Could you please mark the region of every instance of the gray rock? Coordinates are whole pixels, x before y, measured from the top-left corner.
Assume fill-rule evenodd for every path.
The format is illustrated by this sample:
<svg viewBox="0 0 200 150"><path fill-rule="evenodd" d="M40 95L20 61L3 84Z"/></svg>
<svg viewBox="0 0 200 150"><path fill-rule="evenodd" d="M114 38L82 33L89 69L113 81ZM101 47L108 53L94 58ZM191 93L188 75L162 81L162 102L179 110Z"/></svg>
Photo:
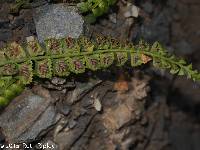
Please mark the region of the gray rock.
<svg viewBox="0 0 200 150"><path fill-rule="evenodd" d="M178 52L180 54L184 55L188 55L193 53L195 49L194 50L191 46L186 40L182 39L181 41L177 42L175 46L176 50L176 52Z"/></svg>
<svg viewBox="0 0 200 150"><path fill-rule="evenodd" d="M2 2L13 3L16 1L14 0L1 0L0 2Z"/></svg>
<svg viewBox="0 0 200 150"><path fill-rule="evenodd" d="M76 127L67 131L61 132L59 132L59 133L55 135L54 139L55 143L57 143L59 145L59 149L61 150L65 150L72 149L72 147L73 143L77 142L83 133L87 130L88 126L90 123L95 114L91 114L93 115L81 117L79 118L77 124L76 122Z"/></svg>
<svg viewBox="0 0 200 150"><path fill-rule="evenodd" d="M151 21L150 23L142 25L138 35L139 39L142 37L147 41L150 42L160 41L161 43L165 44L169 42L169 20L167 12L167 10L163 10L162 12L159 12L159 15L155 15Z"/></svg>
<svg viewBox="0 0 200 150"><path fill-rule="evenodd" d="M66 81L66 79L65 78L53 77L51 81L52 84L57 85L63 85Z"/></svg>
<svg viewBox="0 0 200 150"><path fill-rule="evenodd" d="M3 28L8 28L9 20L8 16L9 12L9 7L10 9L9 4L5 3L1 3L2 0L0 0L0 29Z"/></svg>
<svg viewBox="0 0 200 150"><path fill-rule="evenodd" d="M90 81L85 83L83 82L84 83L78 82L76 82L76 88L72 91L68 92L67 98L66 101L70 104L72 104L76 102L91 90L96 86L101 83L103 82L101 80L97 80L91 79Z"/></svg>
<svg viewBox="0 0 200 150"><path fill-rule="evenodd" d="M70 120L69 122L69 126L68 124L69 128L74 128L76 126L77 122L74 120Z"/></svg>
<svg viewBox="0 0 200 150"><path fill-rule="evenodd" d="M9 40L12 36L12 32L8 29L1 29L0 32L0 41L5 41Z"/></svg>
<svg viewBox="0 0 200 150"><path fill-rule="evenodd" d="M70 113L71 110L69 106L67 105L61 104L59 103L58 109L60 113L66 116Z"/></svg>
<svg viewBox="0 0 200 150"><path fill-rule="evenodd" d="M61 90L59 91L63 90L64 90L63 92L65 93L66 88L67 89L71 89L76 87L75 83L72 81L66 82L66 79L62 78L54 77L50 82L48 81L45 82L45 84L43 84L43 87L50 89Z"/></svg>
<svg viewBox="0 0 200 150"><path fill-rule="evenodd" d="M41 133L45 133L46 130L57 121L54 107L50 105L51 99L50 97L43 97L32 93L32 92L28 90L23 92L20 96L16 97L9 105L0 116L0 126L2 129L3 134L6 136L6 141L13 143L29 142L37 138Z"/></svg>
<svg viewBox="0 0 200 150"><path fill-rule="evenodd" d="M6 47L4 46L6 45L5 42L1 41L0 41L0 48Z"/></svg>
<svg viewBox="0 0 200 150"><path fill-rule="evenodd" d="M8 29L9 27L9 19L8 18L4 19L1 19L0 17L0 29Z"/></svg>
<svg viewBox="0 0 200 150"><path fill-rule="evenodd" d="M167 2L167 4L172 8L176 8L176 6L178 2L179 1L169 0Z"/></svg>
<svg viewBox="0 0 200 150"><path fill-rule="evenodd" d="M43 42L45 39L54 37L55 38L60 38L64 37L69 36L73 38L77 38L81 35L83 31L83 27L84 21L81 16L81 15L78 14L77 9L76 7L69 6L62 4L54 4L52 5L47 5L40 7L35 10L34 19L34 23L35 21L37 35L40 42Z"/></svg>
<svg viewBox="0 0 200 150"><path fill-rule="evenodd" d="M23 18L15 18L11 24L11 28L12 30L18 28L22 28L23 27L25 23Z"/></svg>
<svg viewBox="0 0 200 150"><path fill-rule="evenodd" d="M48 3L48 0L34 0L31 4L32 9L33 8L38 7L44 5Z"/></svg>
<svg viewBox="0 0 200 150"><path fill-rule="evenodd" d="M56 123L56 115L55 110L53 106L49 106L41 116L40 119L38 119L28 131L18 137L18 141L32 141L36 139L37 137L41 132L42 131L46 129L52 125Z"/></svg>
<svg viewBox="0 0 200 150"><path fill-rule="evenodd" d="M147 1L148 2L145 2L142 6L144 10L148 13L151 13L153 11L153 7L152 3Z"/></svg>
<svg viewBox="0 0 200 150"><path fill-rule="evenodd" d="M0 131L0 143L2 143L5 139L5 138Z"/></svg>

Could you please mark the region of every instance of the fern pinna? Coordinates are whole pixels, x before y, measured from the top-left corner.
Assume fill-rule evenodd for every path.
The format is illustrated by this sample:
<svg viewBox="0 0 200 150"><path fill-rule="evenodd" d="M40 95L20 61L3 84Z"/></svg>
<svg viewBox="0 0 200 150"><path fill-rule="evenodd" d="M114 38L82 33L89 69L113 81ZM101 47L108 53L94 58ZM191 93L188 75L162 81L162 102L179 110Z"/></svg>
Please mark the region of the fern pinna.
<svg viewBox="0 0 200 150"><path fill-rule="evenodd" d="M134 67L141 65L153 60L153 65L160 68L169 69L172 74L185 75L194 80L200 80L200 73L197 71L192 69L192 64L188 65L184 60L175 58L175 57L167 53L157 41L151 46L141 41L137 46L127 42L123 42L102 36L98 36L92 40L82 37L78 39L67 38L59 39L54 39L54 38L46 40L44 44L39 44L36 39L29 40L26 44L19 45L18 43L14 42L10 44L5 48L0 51L0 106L4 106L8 104L8 102L23 90L26 85L31 83L34 76L51 79L54 76L68 76L72 73L78 74L80 73L84 73L87 68L94 71L99 69L106 68L113 64L117 66L121 66L128 62Z"/></svg>

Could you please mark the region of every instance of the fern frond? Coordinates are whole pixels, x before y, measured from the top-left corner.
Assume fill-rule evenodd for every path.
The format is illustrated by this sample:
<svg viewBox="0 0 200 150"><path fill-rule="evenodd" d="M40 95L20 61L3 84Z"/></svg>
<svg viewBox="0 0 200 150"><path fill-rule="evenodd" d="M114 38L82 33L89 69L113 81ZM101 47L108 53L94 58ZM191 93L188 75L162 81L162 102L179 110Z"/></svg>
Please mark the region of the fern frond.
<svg viewBox="0 0 200 150"><path fill-rule="evenodd" d="M70 37L65 37L67 38L61 39L61 41L64 53L80 53L81 49L81 46L79 41L77 40L79 39L74 39Z"/></svg>
<svg viewBox="0 0 200 150"><path fill-rule="evenodd" d="M151 48L152 49L148 52L149 51L145 51L145 55L146 54L151 57L152 57L153 61L153 65L156 67L164 69L169 69L170 73L180 75L186 75L186 76L194 81L198 80L199 82L200 78L200 73L192 68L192 64L187 64L185 60L176 58L175 56L170 54L157 42L155 42Z"/></svg>
<svg viewBox="0 0 200 150"><path fill-rule="evenodd" d="M10 63L8 64L3 65L5 66L0 67L0 74L5 76L14 75L18 73L18 69L16 65L17 64Z"/></svg>
<svg viewBox="0 0 200 150"><path fill-rule="evenodd" d="M33 70L32 61L27 61L27 62L20 64L19 65L19 78L22 83L26 85L26 84L30 84L32 82L33 74Z"/></svg>
<svg viewBox="0 0 200 150"><path fill-rule="evenodd" d="M114 53L110 52L111 53L106 53L100 54L100 60L101 66L102 68L106 68L110 66L110 64L111 66L114 61Z"/></svg>
<svg viewBox="0 0 200 150"><path fill-rule="evenodd" d="M169 54L157 41L151 46L143 41L140 41L139 44L134 46L132 43L125 42L121 42L112 38L108 37L103 37L99 36L93 40L89 40L83 36L79 39L63 38L65 39L52 39L46 41L46 49L40 45L37 41L31 41L34 43L27 43L25 48L17 44L11 45L3 50L8 50L8 52L4 51L0 51L0 58L3 58L0 61L0 100L3 102L16 95L9 91L12 90L16 91L17 87L23 85L31 83L33 76L37 76L41 78L47 78L49 79L53 76L68 76L72 73L78 74L80 73L84 73L86 69L95 70L107 68L113 64L117 66L121 66L127 64L127 66L129 61L132 67L141 66L139 65L145 64L152 60L154 66L160 68L164 69L168 69L170 73L180 75L185 75L193 80L200 80L200 73L196 70L193 69L191 64L187 64L183 59L178 59L173 55ZM14 85L13 79L17 79L19 84L11 86L13 82ZM10 55L12 53L17 55Z"/></svg>
<svg viewBox="0 0 200 150"><path fill-rule="evenodd" d="M85 61L83 57L74 57L70 58L67 58L68 63L69 65L70 71L76 74L83 73L85 72Z"/></svg>
<svg viewBox="0 0 200 150"><path fill-rule="evenodd" d="M53 75L56 76L68 76L70 74L70 70L66 59L64 58L60 59L54 59L53 61L53 65L52 63L53 67Z"/></svg>
<svg viewBox="0 0 200 150"><path fill-rule="evenodd" d="M43 55L45 52L44 48L43 50L42 48L38 42L34 37L32 40L31 38L31 40L27 42L26 48L28 53L31 57Z"/></svg>
<svg viewBox="0 0 200 150"><path fill-rule="evenodd" d="M5 62L6 60L5 53L3 49L0 49L0 62Z"/></svg>
<svg viewBox="0 0 200 150"><path fill-rule="evenodd" d="M46 50L47 48L47 53L51 55L60 54L64 53L62 51L62 45L60 40L58 39L53 38L45 40Z"/></svg>
<svg viewBox="0 0 200 150"><path fill-rule="evenodd" d="M5 53L8 58L11 59L22 59L26 57L26 54L23 48L22 47L22 46L15 42L12 42L12 44L11 42L5 50Z"/></svg>
<svg viewBox="0 0 200 150"><path fill-rule="evenodd" d="M86 68L90 69L91 70L95 71L101 68L100 59L99 54L92 54L94 55L86 56L85 55Z"/></svg>
<svg viewBox="0 0 200 150"><path fill-rule="evenodd" d="M126 52L116 52L115 54L116 62L116 66L123 66L128 60L128 53Z"/></svg>
<svg viewBox="0 0 200 150"><path fill-rule="evenodd" d="M48 59L36 61L35 64L35 71L37 75L41 78L49 78L49 80L52 76L52 63L50 58L46 58Z"/></svg>
<svg viewBox="0 0 200 150"><path fill-rule="evenodd" d="M142 54L140 53L136 53L138 52L134 53L131 53L131 66L135 67L138 66L139 66L143 63L141 58Z"/></svg>

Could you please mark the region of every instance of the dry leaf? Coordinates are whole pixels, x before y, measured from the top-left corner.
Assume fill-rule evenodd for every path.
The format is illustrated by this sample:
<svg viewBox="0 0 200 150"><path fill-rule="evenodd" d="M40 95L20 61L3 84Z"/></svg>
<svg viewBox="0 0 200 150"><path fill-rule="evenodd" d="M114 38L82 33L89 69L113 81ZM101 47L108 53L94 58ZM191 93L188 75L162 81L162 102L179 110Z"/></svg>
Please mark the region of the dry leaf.
<svg viewBox="0 0 200 150"><path fill-rule="evenodd" d="M117 82L114 83L114 89L118 91L127 91L128 89L128 82L126 81L123 73L120 73L119 77L117 81Z"/></svg>
<svg viewBox="0 0 200 150"><path fill-rule="evenodd" d="M152 58L146 55L142 54L141 57L143 63L145 64L152 60Z"/></svg>

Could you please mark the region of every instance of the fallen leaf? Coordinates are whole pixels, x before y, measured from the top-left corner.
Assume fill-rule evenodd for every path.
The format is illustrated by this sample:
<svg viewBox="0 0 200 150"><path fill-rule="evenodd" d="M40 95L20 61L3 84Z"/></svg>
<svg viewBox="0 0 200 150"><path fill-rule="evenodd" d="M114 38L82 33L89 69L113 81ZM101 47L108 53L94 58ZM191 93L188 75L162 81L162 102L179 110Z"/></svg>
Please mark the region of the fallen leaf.
<svg viewBox="0 0 200 150"><path fill-rule="evenodd" d="M114 90L119 91L127 91L129 89L128 86L128 82L126 81L123 73L120 73L119 77L117 81L117 82L114 83Z"/></svg>
<svg viewBox="0 0 200 150"><path fill-rule="evenodd" d="M145 64L152 60L152 58L144 54L142 54L141 57L143 63Z"/></svg>

